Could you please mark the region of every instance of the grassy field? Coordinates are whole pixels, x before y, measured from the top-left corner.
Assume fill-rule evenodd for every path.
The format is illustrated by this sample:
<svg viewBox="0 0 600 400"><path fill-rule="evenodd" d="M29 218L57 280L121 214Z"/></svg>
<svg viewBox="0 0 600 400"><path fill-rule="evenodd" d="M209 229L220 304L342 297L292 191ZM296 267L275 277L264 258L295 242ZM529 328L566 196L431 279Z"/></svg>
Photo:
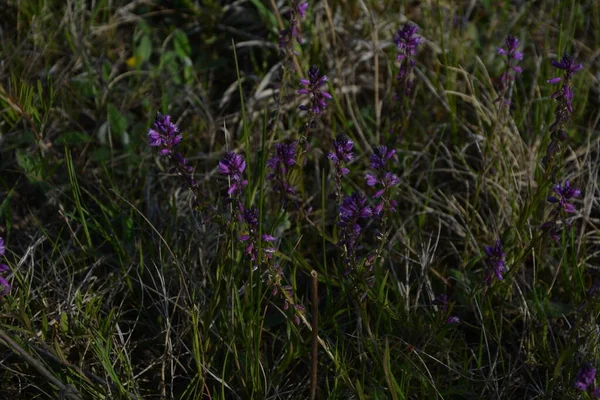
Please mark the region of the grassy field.
<svg viewBox="0 0 600 400"><path fill-rule="evenodd" d="M233 2L210 0L8 0L0 8L0 356L0 399L600 399L595 367L600 367L600 187L600 2L595 0L505 1L240 0Z"/></svg>

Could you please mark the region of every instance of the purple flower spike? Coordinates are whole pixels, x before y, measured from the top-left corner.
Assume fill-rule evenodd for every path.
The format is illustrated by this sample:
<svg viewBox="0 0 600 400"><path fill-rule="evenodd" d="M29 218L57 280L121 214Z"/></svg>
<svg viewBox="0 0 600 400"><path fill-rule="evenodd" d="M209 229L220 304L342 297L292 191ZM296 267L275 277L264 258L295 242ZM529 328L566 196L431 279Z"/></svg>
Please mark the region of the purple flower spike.
<svg viewBox="0 0 600 400"><path fill-rule="evenodd" d="M287 17L289 20L289 28L285 29L280 32L279 47L292 53L297 54L293 49L293 41L296 40L298 44L302 44L302 38L300 34L300 20L304 18L309 5L308 2L301 2L298 0L292 0L291 12L288 13Z"/></svg>
<svg viewBox="0 0 600 400"><path fill-rule="evenodd" d="M500 95L496 101L504 100L504 104L510 104L510 99L506 98L508 86L508 82L515 80L515 73L520 73L524 70L515 64L519 61L523 60L524 56L522 52L517 51L519 44L519 39L511 35L507 35L505 39L505 47L499 47L496 52L504 58L505 69L500 78L501 85L500 86Z"/></svg>
<svg viewBox="0 0 600 400"><path fill-rule="evenodd" d="M173 152L173 147L180 143L183 137L179 134L179 128L175 124L171 122L171 117L168 115L164 115L158 112L153 124L153 128L148 129L148 141L150 146L157 147L162 147L161 154L168 155Z"/></svg>
<svg viewBox="0 0 600 400"><path fill-rule="evenodd" d="M241 193L247 184L247 180L243 180L243 173L246 167L246 163L243 157L231 151L226 153L222 160L218 163L219 172L224 175L228 176L231 180L230 186L228 192L229 196L235 193Z"/></svg>
<svg viewBox="0 0 600 400"><path fill-rule="evenodd" d="M361 192L356 192L351 195L346 197L343 202L340 206L340 213L342 221L347 222L353 221L358 219L367 218L372 216L372 212L371 208L367 204L367 199Z"/></svg>
<svg viewBox="0 0 600 400"><path fill-rule="evenodd" d="M591 363L587 362L582 365L579 371L576 378L575 387L580 390L587 391L588 387L593 386L595 379L596 374L596 370Z"/></svg>
<svg viewBox="0 0 600 400"><path fill-rule="evenodd" d="M308 2L305 2L301 3L296 3L295 5L295 9L298 14L303 18L305 18L306 14L306 12L308 9L309 4Z"/></svg>
<svg viewBox="0 0 600 400"><path fill-rule="evenodd" d="M503 56L507 56L516 60L523 60L523 53L516 51L519 44L519 39L511 35L507 35L505 41L506 49L502 48L503 47L498 48L498 54Z"/></svg>
<svg viewBox="0 0 600 400"><path fill-rule="evenodd" d="M581 63L577 63L570 55L564 55L560 61L555 60L551 61L553 66L561 70L565 71L563 78L557 77L547 80L547 83L554 84L561 82L563 82L561 88L554 92L551 97L555 99L563 100L566 107L569 113L573 113L572 104L573 94L570 81L573 75L577 72L583 69L583 65Z"/></svg>
<svg viewBox="0 0 600 400"><path fill-rule="evenodd" d="M371 167L374 169L381 170L385 169L386 164L389 159L393 157L396 152L396 149L390 149L388 150L387 146L379 146L374 150L374 154L370 155Z"/></svg>
<svg viewBox="0 0 600 400"><path fill-rule="evenodd" d="M356 244L362 231L360 220L366 219L373 216L373 210L368 206L366 197L361 192L356 192L351 195L344 198L339 208L340 217L340 221L338 224L341 228L341 236L339 242L340 245L345 245L350 257L348 258L353 259L357 248Z"/></svg>
<svg viewBox="0 0 600 400"><path fill-rule="evenodd" d="M397 56L397 60L400 61L408 56L416 54L417 47L422 41L422 37L415 34L418 32L418 26L408 23L402 28L397 31L394 38L394 42L397 48L400 52ZM410 61L413 63L415 61Z"/></svg>
<svg viewBox="0 0 600 400"><path fill-rule="evenodd" d="M311 106L304 105L300 105L299 109L312 112L315 115L320 115L326 107L326 100L333 98L328 92L321 90L321 87L327 83L327 75L321 75L318 67L314 66L308 70L308 75L309 79L301 79L300 83L303 88L296 90L298 94L311 94Z"/></svg>
<svg viewBox="0 0 600 400"><path fill-rule="evenodd" d="M487 284L490 285L491 281L492 274L494 274L498 280L503 280L503 274L506 269L505 254L502 250L502 245L500 240L497 240L494 246L484 246L484 250L487 256L486 261L487 266L488 264L488 271L484 279Z"/></svg>
<svg viewBox="0 0 600 400"><path fill-rule="evenodd" d="M271 159L267 160L267 166L275 171L279 171L284 174L287 172L287 168L294 165L296 161L296 150L298 143L296 140L288 144L284 143L277 144L275 145L276 149L275 155Z"/></svg>
<svg viewBox="0 0 600 400"><path fill-rule="evenodd" d="M438 296L433 300L433 304L436 305L442 306L445 309L447 306L448 302L448 298L447 294L442 294Z"/></svg>
<svg viewBox="0 0 600 400"><path fill-rule="evenodd" d="M220 173L226 175L235 179L239 179L242 175L246 167L246 163L243 157L239 155L232 151L226 153L222 160L219 163L218 167Z"/></svg>
<svg viewBox="0 0 600 400"><path fill-rule="evenodd" d="M2 276L0 276L0 298L5 295L9 292L11 287L7 280ZM0 257L4 256L6 251L4 240L0 237ZM9 270L8 266L0 263L0 273L5 272Z"/></svg>
<svg viewBox="0 0 600 400"><path fill-rule="evenodd" d="M549 202L554 204L558 203L563 210L568 213L572 213L576 212L575 206L568 201L581 195L581 190L570 185L570 181L565 181L564 185L557 184L554 186L554 190L558 197L553 196L549 196L548 199Z"/></svg>
<svg viewBox="0 0 600 400"><path fill-rule="evenodd" d="M352 153L354 143L347 136L343 134L339 134L333 142L334 150L328 154L328 158L336 163L343 162L348 162L352 160L354 156L353 151Z"/></svg>
<svg viewBox="0 0 600 400"><path fill-rule="evenodd" d="M399 99L403 96L407 96L411 93L413 86L413 82L411 76L411 72L415 63L414 56L416 53L418 45L422 42L422 37L417 35L418 27L408 22L403 28L398 29L394 37L394 42L399 52L396 57L396 60L401 62L396 78L398 83L394 97L395 99Z"/></svg>

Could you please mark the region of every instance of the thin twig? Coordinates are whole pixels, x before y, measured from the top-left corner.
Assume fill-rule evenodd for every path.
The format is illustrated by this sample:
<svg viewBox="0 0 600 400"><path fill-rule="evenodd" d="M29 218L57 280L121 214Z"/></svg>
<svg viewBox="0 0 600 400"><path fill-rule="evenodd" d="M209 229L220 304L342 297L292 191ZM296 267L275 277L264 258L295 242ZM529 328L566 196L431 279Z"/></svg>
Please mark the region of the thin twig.
<svg viewBox="0 0 600 400"><path fill-rule="evenodd" d="M313 307L312 314L312 362L311 385L311 400L316 400L317 382L318 360L318 275L316 271L312 269L311 273L312 279L312 303Z"/></svg>
<svg viewBox="0 0 600 400"><path fill-rule="evenodd" d="M68 399L82 400L81 394L74 388L72 386L63 384L60 380L43 366L41 362L37 360L32 356L8 335L4 330L0 329L0 337L10 349L21 356L26 362L32 366L41 374L49 380L49 381L60 389Z"/></svg>

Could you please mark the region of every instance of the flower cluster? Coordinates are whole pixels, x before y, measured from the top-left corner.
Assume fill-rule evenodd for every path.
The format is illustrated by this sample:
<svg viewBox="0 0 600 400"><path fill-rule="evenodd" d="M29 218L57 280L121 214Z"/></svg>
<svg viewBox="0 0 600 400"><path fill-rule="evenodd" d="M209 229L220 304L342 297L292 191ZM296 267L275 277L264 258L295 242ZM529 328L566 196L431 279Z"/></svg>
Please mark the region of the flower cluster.
<svg viewBox="0 0 600 400"><path fill-rule="evenodd" d="M253 263L253 270L257 269L262 260L259 257L259 246L262 247L262 252L266 258L270 259L275 251L275 249L267 243L271 243L276 240L274 237L268 234L263 234L259 236L259 211L254 207L243 209L242 216L248 231L239 236L239 240L246 243L245 253L250 256L250 258Z"/></svg>
<svg viewBox="0 0 600 400"><path fill-rule="evenodd" d="M219 172L230 179L228 193L230 196L234 197L242 193L248 181L243 179L243 173L246 168L246 162L242 156L232 151L228 151L221 160L218 165Z"/></svg>
<svg viewBox="0 0 600 400"><path fill-rule="evenodd" d="M448 309L448 297L446 294L442 294L438 296L433 300L433 304L441 307L441 311L445 313L447 313ZM460 319L458 316L452 315L448 315L445 322L447 324L456 324L460 323Z"/></svg>
<svg viewBox="0 0 600 400"><path fill-rule="evenodd" d="M286 196L295 194L295 191L293 187L289 182L287 176L288 169L296 164L296 152L298 144L298 141L294 141L289 143L280 143L275 145L275 154L267 161L267 165L273 172L266 177L268 179L273 181L273 187L275 191L281 194L282 203L285 203Z"/></svg>
<svg viewBox="0 0 600 400"><path fill-rule="evenodd" d="M179 132L178 126L171 122L171 118L169 115L165 115L158 113L154 120L153 127L148 130L148 137L149 145L155 147L161 147L160 154L168 155L173 153L173 148L181 142L182 136Z"/></svg>
<svg viewBox="0 0 600 400"><path fill-rule="evenodd" d="M500 47L496 50L498 54L504 57L505 69L500 78L501 84L500 93L501 93L497 100L505 99L505 103L508 102L505 98L508 87L508 82L514 80L515 73L520 73L524 70L520 67L514 64L519 61L523 60L523 53L517 50L519 43L519 39L511 35L507 35L505 42L506 48Z"/></svg>
<svg viewBox="0 0 600 400"><path fill-rule="evenodd" d="M302 39L299 32L301 19L305 18L309 3L298 0L291 0L292 6L287 16L289 20L289 28L280 31L279 47L282 49L293 52L293 41L296 40L298 44L302 44Z"/></svg>
<svg viewBox="0 0 600 400"><path fill-rule="evenodd" d="M367 185L376 189L376 190L372 198L377 199L381 197L387 192L398 184L400 180L397 175L389 171L387 167L387 163L396 153L395 149L390 149L386 146L380 146L375 149L373 154L370 156L371 166L375 171L374 173L367 173L365 176L365 180ZM373 210L376 215L380 214L382 210L390 211L394 211L398 203L394 200L390 200L384 199L384 201L380 202Z"/></svg>
<svg viewBox="0 0 600 400"><path fill-rule="evenodd" d="M297 94L304 94L311 95L310 101L310 105L299 105L300 110L308 111L311 115L311 120L316 116L320 115L326 107L326 100L333 98L328 92L321 90L321 87L325 85L327 81L327 75L321 75L319 68L313 65L308 71L308 79L301 79L299 84L303 87L297 90Z"/></svg>
<svg viewBox="0 0 600 400"><path fill-rule="evenodd" d="M583 65L581 63L577 63L570 55L566 55L559 61L553 60L552 65L557 68L564 71L564 78L556 77L548 80L547 82L551 84L555 84L563 82L561 87L553 93L551 97L560 101L563 101L569 113L573 113L572 105L573 93L571 85L571 77L577 72L583 69Z"/></svg>
<svg viewBox="0 0 600 400"><path fill-rule="evenodd" d="M367 219L373 216L373 211L367 203L366 197L361 192L356 192L344 198L341 205L339 207L340 221L338 224L341 228L341 236L338 244L346 247L347 257L349 261L355 261L355 252L358 248L356 245L362 231L362 227L359 221Z"/></svg>
<svg viewBox="0 0 600 400"><path fill-rule="evenodd" d="M506 268L505 254L502 250L502 244L500 240L497 240L494 246L484 246L484 251L486 255L486 265L488 266L488 270L483 280L489 285L491 284L492 275L496 276L497 279L501 281L503 280L503 273L505 272Z"/></svg>
<svg viewBox="0 0 600 400"><path fill-rule="evenodd" d="M591 390L591 395L595 398L600 398L600 387L595 387L596 368L590 363L586 361L582 366L578 372L575 382L575 388L576 388L582 391L586 391Z"/></svg>
<svg viewBox="0 0 600 400"><path fill-rule="evenodd" d="M554 155L560 151L561 147L561 143L566 141L568 137L565 128L566 123L571 119L572 110L572 101L574 96L572 88L571 80L574 74L583 69L583 65L576 62L570 55L566 55L559 61L553 60L552 65L557 68L564 71L564 76L550 79L546 82L553 84L562 83L561 87L550 96L560 102L554 111L555 117L555 121L550 125L551 140L547 148L544 163L547 165L551 164Z"/></svg>
<svg viewBox="0 0 600 400"><path fill-rule="evenodd" d="M175 166L173 170L178 171L184 179L191 187L195 187L198 183L189 175L193 170L188 160L180 153L174 151L174 147L181 143L182 137L178 126L172 122L170 116L157 113L153 123L153 127L149 129L147 134L149 145L153 147L159 147L162 155L168 156Z"/></svg>
<svg viewBox="0 0 600 400"><path fill-rule="evenodd" d="M559 242L559 232L558 221L561 220L566 227L572 226L567 222L565 214L577 212L575 206L571 203L572 199L579 197L581 193L580 189L576 188L567 180L563 185L557 184L554 187L555 196L549 196L547 200L552 204L557 205L550 213L548 220L542 225L542 229L546 230L552 239Z"/></svg>
<svg viewBox="0 0 600 400"><path fill-rule="evenodd" d="M0 298L1 298L9 292L11 287L7 280L2 276L0 274ZM6 251L4 240L0 237L0 257L3 257ZM0 273L3 273L9 271L9 267L7 265L0 263Z"/></svg>
<svg viewBox="0 0 600 400"><path fill-rule="evenodd" d="M349 173L349 169L344 165L353 160L354 156L353 149L354 143L345 134L339 134L333 142L333 151L328 153L328 158L334 162L336 185L336 193L338 200L341 199L342 183L342 178Z"/></svg>
<svg viewBox="0 0 600 400"><path fill-rule="evenodd" d="M422 37L417 35L418 28L415 24L408 23L402 28L398 29L394 37L394 42L399 52L396 57L396 60L401 62L401 64L397 75L398 89L396 96L399 98L401 94L408 96L412 90L413 84L411 76L411 72L415 63L414 56L416 53L418 45L422 42Z"/></svg>

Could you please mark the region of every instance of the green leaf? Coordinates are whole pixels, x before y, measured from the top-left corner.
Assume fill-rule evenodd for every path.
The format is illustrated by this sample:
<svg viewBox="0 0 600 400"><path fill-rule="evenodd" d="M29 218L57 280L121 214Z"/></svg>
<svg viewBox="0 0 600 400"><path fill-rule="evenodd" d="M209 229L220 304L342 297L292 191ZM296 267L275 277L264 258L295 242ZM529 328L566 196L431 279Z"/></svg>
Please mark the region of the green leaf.
<svg viewBox="0 0 600 400"><path fill-rule="evenodd" d="M120 112L113 104L109 103L107 107L108 115L108 120L110 124L112 132L113 132L119 135L123 134L127 128L128 124L126 119Z"/></svg>
<svg viewBox="0 0 600 400"><path fill-rule="evenodd" d="M135 55L139 57L142 61L148 60L150 57L152 53L152 44L150 39L148 35L143 35L140 41L140 42L136 48Z"/></svg>
<svg viewBox="0 0 600 400"><path fill-rule="evenodd" d="M28 154L24 150L18 149L16 152L16 157L17 163L22 169L27 177L30 181L40 180L39 172L39 168L40 164L39 159Z"/></svg>
<svg viewBox="0 0 600 400"><path fill-rule="evenodd" d="M178 56L183 59L187 57L190 57L191 53L191 47L188 39L186 35L183 31L179 30L175 30L174 35L174 43L175 51Z"/></svg>

